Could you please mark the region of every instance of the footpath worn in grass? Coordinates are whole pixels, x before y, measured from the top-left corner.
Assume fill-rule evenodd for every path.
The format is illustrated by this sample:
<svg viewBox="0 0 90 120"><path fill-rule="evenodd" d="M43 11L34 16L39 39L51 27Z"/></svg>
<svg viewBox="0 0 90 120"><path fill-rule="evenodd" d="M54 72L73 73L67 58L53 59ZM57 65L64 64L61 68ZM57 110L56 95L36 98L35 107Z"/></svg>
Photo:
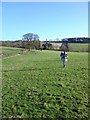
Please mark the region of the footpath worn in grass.
<svg viewBox="0 0 90 120"><path fill-rule="evenodd" d="M28 52L22 55L12 57L8 58L2 60L3 65L2 72L3 79L2 100L2 108L3 106L2 113L2 117L5 118L13 118L11 117L17 118L21 117L22 118L52 118L56 119L65 118L78 118L76 119L83 118L88 118L88 53L74 52L70 53L69 51L68 56L69 56L66 68L63 68L63 66L60 60L58 51L31 51L33 52Z"/></svg>

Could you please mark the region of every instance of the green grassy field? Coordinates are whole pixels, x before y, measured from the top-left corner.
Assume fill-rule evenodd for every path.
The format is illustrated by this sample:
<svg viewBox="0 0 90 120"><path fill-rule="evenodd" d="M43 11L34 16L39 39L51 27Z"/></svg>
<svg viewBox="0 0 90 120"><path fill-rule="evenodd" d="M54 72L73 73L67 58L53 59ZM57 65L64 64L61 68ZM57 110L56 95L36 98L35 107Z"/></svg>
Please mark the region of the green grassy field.
<svg viewBox="0 0 90 120"><path fill-rule="evenodd" d="M86 43L68 43L69 50L72 51L74 51L81 52L79 51L83 52L87 52L89 48L88 46L90 45L88 42L88 44Z"/></svg>
<svg viewBox="0 0 90 120"><path fill-rule="evenodd" d="M63 66L60 60L59 55L59 51L45 51L41 50L43 51L33 51L17 56L5 58L2 59L2 65L3 63L2 72L3 83L2 88L2 117L5 118L13 118L11 117L18 118L37 118L35 119L44 118L53 118L56 120L62 118L78 118L76 119L83 118L88 118L88 53L74 52L69 52L68 55L68 60L66 68L63 68Z"/></svg>
<svg viewBox="0 0 90 120"><path fill-rule="evenodd" d="M2 52L3 56L2 57L14 56L14 55L18 54L22 54L24 50L20 48L10 47L1 47L0 45L0 55Z"/></svg>

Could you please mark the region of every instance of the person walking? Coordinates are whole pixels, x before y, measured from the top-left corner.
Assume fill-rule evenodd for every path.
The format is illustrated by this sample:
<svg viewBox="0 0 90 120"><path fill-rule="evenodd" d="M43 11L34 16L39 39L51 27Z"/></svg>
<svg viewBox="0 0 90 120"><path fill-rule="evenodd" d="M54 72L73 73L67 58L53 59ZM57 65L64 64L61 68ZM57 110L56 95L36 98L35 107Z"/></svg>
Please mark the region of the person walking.
<svg viewBox="0 0 90 120"><path fill-rule="evenodd" d="M68 57L67 52L63 51L65 52L61 52L60 56L61 58L62 63L63 61L63 67L67 66L66 65L67 59Z"/></svg>

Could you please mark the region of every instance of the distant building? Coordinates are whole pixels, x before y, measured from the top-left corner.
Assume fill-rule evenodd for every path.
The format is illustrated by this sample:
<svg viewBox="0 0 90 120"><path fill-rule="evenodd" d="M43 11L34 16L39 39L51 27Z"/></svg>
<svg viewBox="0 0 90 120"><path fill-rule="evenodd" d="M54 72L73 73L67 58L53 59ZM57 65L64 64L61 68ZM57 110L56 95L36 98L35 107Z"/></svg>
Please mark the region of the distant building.
<svg viewBox="0 0 90 120"><path fill-rule="evenodd" d="M40 48L43 49L58 49L59 50L62 44L61 41L40 41Z"/></svg>

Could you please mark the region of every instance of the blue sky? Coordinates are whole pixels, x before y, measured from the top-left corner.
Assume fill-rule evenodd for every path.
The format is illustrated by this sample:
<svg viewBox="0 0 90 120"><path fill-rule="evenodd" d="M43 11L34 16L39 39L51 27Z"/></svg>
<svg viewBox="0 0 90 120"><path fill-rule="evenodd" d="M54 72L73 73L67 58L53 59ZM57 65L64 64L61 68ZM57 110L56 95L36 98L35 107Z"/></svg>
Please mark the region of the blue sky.
<svg viewBox="0 0 90 120"><path fill-rule="evenodd" d="M39 35L40 39L40 40L53 39L59 38L60 39L70 37L87 37L88 35L88 2L41 2L3 2L2 5L2 37L3 35L2 39L5 40L18 40L22 39L22 35L26 34L27 33L34 33Z"/></svg>

